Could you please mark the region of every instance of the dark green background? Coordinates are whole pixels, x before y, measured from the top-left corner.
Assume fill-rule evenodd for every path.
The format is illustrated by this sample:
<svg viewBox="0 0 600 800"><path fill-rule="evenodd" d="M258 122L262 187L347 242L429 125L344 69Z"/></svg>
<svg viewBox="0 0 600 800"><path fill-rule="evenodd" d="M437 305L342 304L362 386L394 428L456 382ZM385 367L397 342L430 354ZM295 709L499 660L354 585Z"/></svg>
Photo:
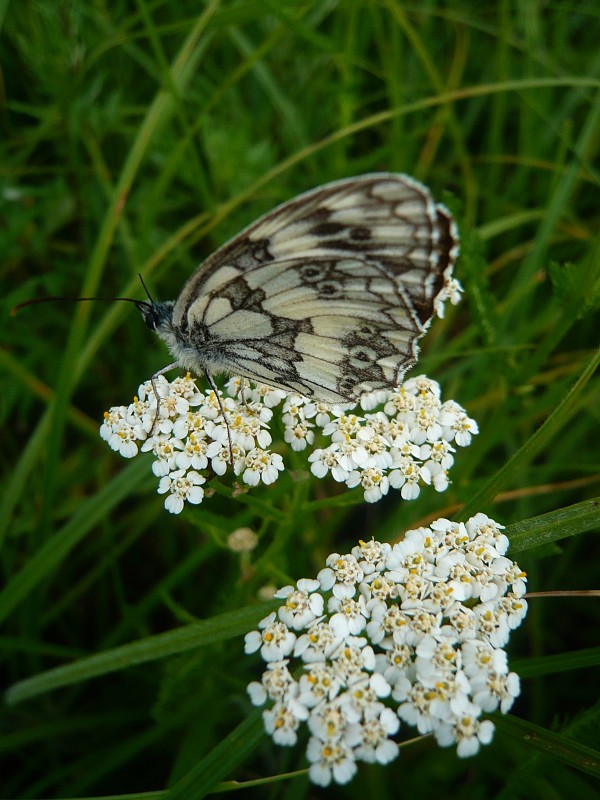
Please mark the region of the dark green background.
<svg viewBox="0 0 600 800"><path fill-rule="evenodd" d="M250 720L237 739L225 738L251 714L244 687L259 671L257 659L242 658L242 636L262 615L253 609L260 587L314 575L332 550L349 550L359 537L387 539L470 502L507 526L569 506L598 495L598 380L593 377L562 402L598 346L599 185L600 65L597 2L334 2L193 2L189 0L1 0L0 5L0 205L2 494L0 502L2 656L5 687L62 665L75 664L69 686L20 698L14 689L1 713L2 797L59 798L162 790L188 775L191 787L173 796L200 798L213 779L255 779L306 767L300 749L276 749ZM139 384L167 362L167 354L128 304L46 304L8 316L15 303L50 294L144 296L136 274L140 271L158 298L173 298L198 262L242 227L284 199L326 181L374 170L405 171L418 177L454 210L462 233L463 253L456 272L467 290L464 302L431 328L419 366L477 419L482 433L456 460L449 491L404 503L395 492L375 507L360 503L360 494L305 477L305 459L287 457L290 468L277 484L233 499L226 479L215 497L175 518L165 513L148 461L122 461L96 435L105 408L130 402ZM510 798L597 797L598 756L583 749L598 745L598 652L579 652L597 645L600 600L580 598L535 599L510 648L525 677L515 713L527 726L502 725L492 745L467 762L425 740L405 748L394 765L362 769L350 787L328 791L309 787L303 777L243 791L248 797ZM569 537L570 510L546 527L556 542L518 552L533 592L598 587L597 527L592 509L582 535ZM241 611L219 643L201 629L196 647L173 657L173 645L148 640L145 663L127 668L115 657L116 671L91 680L77 659L237 609ZM225 548L226 535L245 524L262 537L258 550L243 560Z"/></svg>

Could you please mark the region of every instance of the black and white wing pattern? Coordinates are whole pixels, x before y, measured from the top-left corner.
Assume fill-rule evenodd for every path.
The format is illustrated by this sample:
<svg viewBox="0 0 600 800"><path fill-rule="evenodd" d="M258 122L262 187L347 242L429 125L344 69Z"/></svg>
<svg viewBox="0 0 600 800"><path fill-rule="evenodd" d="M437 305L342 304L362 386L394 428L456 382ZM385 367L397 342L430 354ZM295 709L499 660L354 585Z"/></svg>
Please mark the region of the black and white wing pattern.
<svg viewBox="0 0 600 800"><path fill-rule="evenodd" d="M450 277L459 246L456 228L448 209L434 202L428 189L407 175L376 173L334 182L301 195L265 215L208 258L190 277L174 305L169 303L169 331L156 327L181 365L197 372L224 371L327 402L356 401L364 392L396 386L418 357L418 343L431 321L435 305Z"/></svg>

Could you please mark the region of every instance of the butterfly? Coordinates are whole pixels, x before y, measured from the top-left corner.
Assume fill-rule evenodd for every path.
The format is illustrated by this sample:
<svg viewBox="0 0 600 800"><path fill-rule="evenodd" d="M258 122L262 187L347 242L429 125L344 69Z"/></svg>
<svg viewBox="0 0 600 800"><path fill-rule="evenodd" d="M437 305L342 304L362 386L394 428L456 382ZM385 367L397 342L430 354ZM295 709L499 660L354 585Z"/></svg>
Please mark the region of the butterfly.
<svg viewBox="0 0 600 800"><path fill-rule="evenodd" d="M428 188L405 174L372 173L328 183L285 202L254 222L204 261L189 278L175 302L136 302L148 326L165 342L175 361L156 375L177 367L206 376L214 390L213 373L225 372L328 403L355 402L364 392L394 388L418 358L418 340L425 334L438 303L445 296L458 250L458 233L450 211L434 201Z"/></svg>

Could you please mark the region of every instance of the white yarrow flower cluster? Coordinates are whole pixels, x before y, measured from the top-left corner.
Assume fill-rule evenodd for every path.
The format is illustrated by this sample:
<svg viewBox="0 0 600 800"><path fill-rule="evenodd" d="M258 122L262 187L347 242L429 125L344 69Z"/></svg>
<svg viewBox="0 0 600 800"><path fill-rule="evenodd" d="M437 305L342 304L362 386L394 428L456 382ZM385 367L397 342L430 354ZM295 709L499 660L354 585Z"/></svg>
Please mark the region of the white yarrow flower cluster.
<svg viewBox="0 0 600 800"><path fill-rule="evenodd" d="M310 472L318 478L330 477L350 488L360 486L366 502L377 502L392 488L399 489L404 500L417 498L423 485L430 485L440 493L449 486L448 472L453 463L456 447L468 446L478 426L454 400L442 402L439 384L423 376L411 378L396 390L372 392L361 397L360 409L330 405L237 378L231 378L220 396L227 420L227 425L213 390L199 391L195 381L188 375L169 382L163 375L154 380L160 403L149 381L141 385L133 403L106 411L100 434L112 448L128 459L148 450L154 454L153 472L160 479L158 492L166 495L165 506L172 513L180 513L186 503L201 503L209 471L222 477L233 459L233 472L248 486L274 483L284 468L282 455L270 449L272 438L270 430L276 410L283 430L283 440L295 452L307 451Z"/></svg>
<svg viewBox="0 0 600 800"><path fill-rule="evenodd" d="M445 304L448 300L452 305L456 305L461 301L461 296L464 291L462 286L458 280L452 277L448 276L444 280L444 285L434 301L434 313L440 318L444 318L445 314Z"/></svg>
<svg viewBox="0 0 600 800"><path fill-rule="evenodd" d="M395 759L400 750L394 738L401 726L412 726L421 734L432 734L440 746L456 746L459 757L472 756L493 738L494 725L482 715L498 710L507 713L519 691L519 677L508 670L506 647L510 634L526 616L525 575L505 554L509 543L500 525L481 513L462 524L439 518L428 527L408 531L398 545L362 540L348 555L331 554L316 579L303 579L274 595L284 601L281 607L260 622L259 629L245 635L245 653L259 652L267 666L260 681L249 684L248 693L254 706L269 705L263 714L266 730L278 745L295 745L303 722L309 735L306 752L311 780L316 784L347 783L355 774L358 761L385 764Z"/></svg>

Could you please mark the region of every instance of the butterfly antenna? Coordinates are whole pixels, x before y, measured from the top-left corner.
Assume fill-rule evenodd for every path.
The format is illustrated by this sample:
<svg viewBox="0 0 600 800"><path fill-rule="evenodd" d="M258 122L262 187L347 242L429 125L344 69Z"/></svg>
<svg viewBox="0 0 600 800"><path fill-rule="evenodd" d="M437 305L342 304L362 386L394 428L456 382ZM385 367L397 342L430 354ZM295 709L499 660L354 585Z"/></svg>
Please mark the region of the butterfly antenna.
<svg viewBox="0 0 600 800"><path fill-rule="evenodd" d="M21 302L14 306L9 313L11 317L16 315L22 308L33 305L49 302L92 302L90 301L106 302L123 301L133 303L139 308L139 303L144 302L132 298L124 297L79 297L57 296L49 296L41 298L35 298Z"/></svg>
<svg viewBox="0 0 600 800"><path fill-rule="evenodd" d="M154 304L155 301L150 293L146 284L141 274L142 273L138 273L138 276L145 292L151 304Z"/></svg>

